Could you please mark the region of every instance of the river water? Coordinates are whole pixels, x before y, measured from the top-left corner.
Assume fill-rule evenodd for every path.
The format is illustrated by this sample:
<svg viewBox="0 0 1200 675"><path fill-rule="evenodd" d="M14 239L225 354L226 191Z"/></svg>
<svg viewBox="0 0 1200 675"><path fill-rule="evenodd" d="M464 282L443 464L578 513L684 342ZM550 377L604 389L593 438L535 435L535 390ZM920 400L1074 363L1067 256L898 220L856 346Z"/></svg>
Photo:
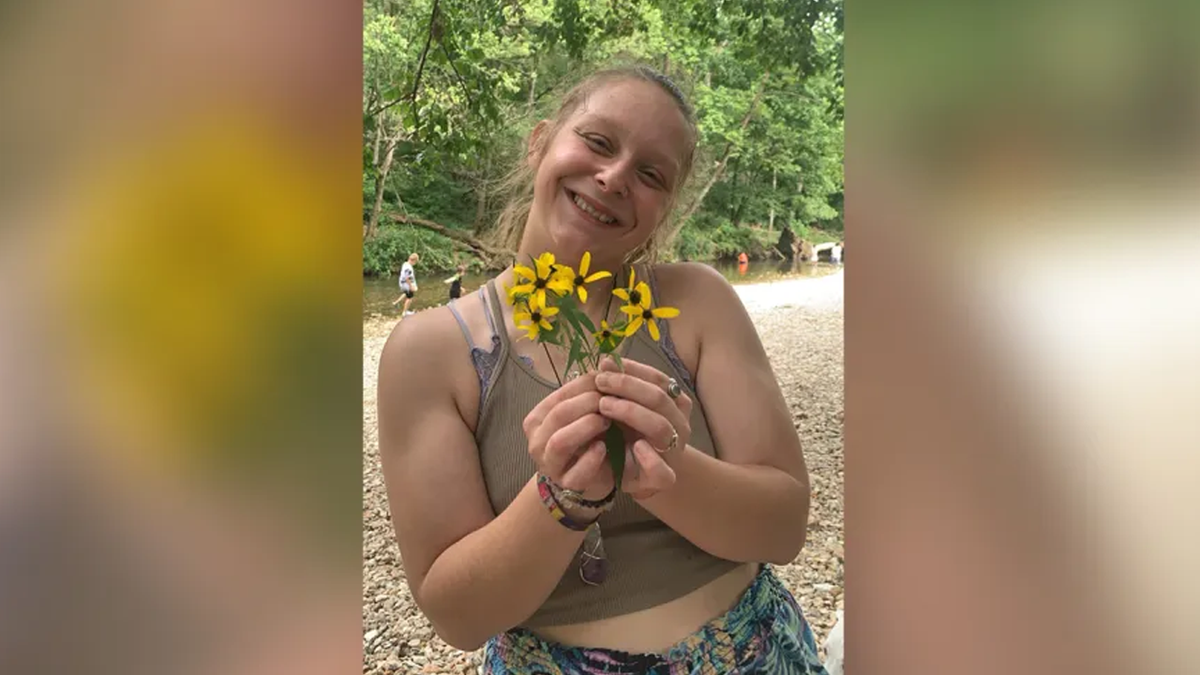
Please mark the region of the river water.
<svg viewBox="0 0 1200 675"><path fill-rule="evenodd" d="M754 261L745 266L739 266L735 261L708 263L735 285L767 282L794 278L823 276L840 270L842 265L829 263ZM363 277L363 317L379 315L387 317L399 315L402 304L396 305L391 304L400 296L397 277L387 278ZM441 282L452 276L453 272L421 270L418 265L417 280L419 288L410 307L414 311L445 304L448 300L448 285ZM463 294L474 291L484 284L493 275L469 274L464 279Z"/></svg>

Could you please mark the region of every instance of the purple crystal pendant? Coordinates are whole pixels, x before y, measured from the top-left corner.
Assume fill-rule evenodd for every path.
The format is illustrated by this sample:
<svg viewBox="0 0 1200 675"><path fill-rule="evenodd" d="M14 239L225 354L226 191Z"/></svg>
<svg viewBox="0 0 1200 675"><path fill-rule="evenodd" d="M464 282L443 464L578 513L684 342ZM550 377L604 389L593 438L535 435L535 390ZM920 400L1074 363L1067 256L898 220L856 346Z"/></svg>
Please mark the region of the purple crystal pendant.
<svg viewBox="0 0 1200 675"><path fill-rule="evenodd" d="M608 571L608 561L605 554L600 526L597 521L587 531L581 552L580 563L580 577L587 585L598 586L605 581Z"/></svg>

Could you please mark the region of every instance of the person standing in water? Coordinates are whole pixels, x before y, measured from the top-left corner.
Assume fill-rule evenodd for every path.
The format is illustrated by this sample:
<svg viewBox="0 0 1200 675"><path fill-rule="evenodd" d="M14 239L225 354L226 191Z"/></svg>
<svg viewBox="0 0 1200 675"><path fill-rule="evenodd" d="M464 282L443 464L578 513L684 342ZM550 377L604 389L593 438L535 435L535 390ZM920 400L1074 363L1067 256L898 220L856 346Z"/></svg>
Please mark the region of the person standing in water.
<svg viewBox="0 0 1200 675"><path fill-rule="evenodd" d="M468 266L464 263L457 266L457 273L443 282L450 285L449 294L449 299L454 300L460 298L462 293L462 280L465 275Z"/></svg>
<svg viewBox="0 0 1200 675"><path fill-rule="evenodd" d="M418 289L418 286L415 279L415 266L419 261L419 255L416 253L412 253L402 267L399 278L399 287L402 294L393 302L393 306L397 305L403 298L404 301L403 316L411 315L410 306L413 298Z"/></svg>

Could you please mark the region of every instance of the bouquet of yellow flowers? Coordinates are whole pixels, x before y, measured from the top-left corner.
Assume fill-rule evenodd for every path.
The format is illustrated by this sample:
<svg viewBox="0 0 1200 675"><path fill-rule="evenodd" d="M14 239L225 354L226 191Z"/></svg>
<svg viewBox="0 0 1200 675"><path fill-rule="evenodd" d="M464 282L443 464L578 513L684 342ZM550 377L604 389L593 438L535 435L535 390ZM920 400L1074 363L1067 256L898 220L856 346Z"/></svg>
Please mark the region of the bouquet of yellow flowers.
<svg viewBox="0 0 1200 675"><path fill-rule="evenodd" d="M603 355L611 355L618 367L622 367L618 350L623 341L644 327L655 341L661 339L657 321L677 317L680 310L670 307L655 307L650 287L645 281L637 281L635 271L631 267L627 287L613 289L612 296L622 301L621 312L625 318L611 327L605 318L598 328L582 309L588 298L587 285L612 276L611 271L599 271L589 274L591 254L584 252L578 270L556 262L554 254L546 252L531 261L531 266L514 265L515 285L506 289L508 300L513 306L515 326L526 333L524 337L543 345L549 359L548 345L552 344L568 350L564 373L571 373L577 365L584 372L598 370ZM618 489L625 466L625 446L623 430L614 423L605 433L606 455ZM551 359L551 365L560 386L564 383Z"/></svg>

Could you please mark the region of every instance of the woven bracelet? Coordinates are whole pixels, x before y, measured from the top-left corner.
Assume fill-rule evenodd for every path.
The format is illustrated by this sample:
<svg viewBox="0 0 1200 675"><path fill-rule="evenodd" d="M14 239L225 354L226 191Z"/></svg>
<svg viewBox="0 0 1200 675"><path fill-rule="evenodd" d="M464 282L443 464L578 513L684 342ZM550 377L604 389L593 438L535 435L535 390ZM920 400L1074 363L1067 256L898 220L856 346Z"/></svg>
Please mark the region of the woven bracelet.
<svg viewBox="0 0 1200 675"><path fill-rule="evenodd" d="M598 500L590 500L582 497L578 492L561 487L549 479L544 479L549 483L552 493L557 501L581 508L596 509L605 512L611 509L614 504L617 490L615 486L606 496Z"/></svg>
<svg viewBox="0 0 1200 675"><path fill-rule="evenodd" d="M584 523L578 522L569 517L555 498L551 490L549 480L539 474L537 485L540 498L556 521L569 529L576 531L585 531L599 518Z"/></svg>

